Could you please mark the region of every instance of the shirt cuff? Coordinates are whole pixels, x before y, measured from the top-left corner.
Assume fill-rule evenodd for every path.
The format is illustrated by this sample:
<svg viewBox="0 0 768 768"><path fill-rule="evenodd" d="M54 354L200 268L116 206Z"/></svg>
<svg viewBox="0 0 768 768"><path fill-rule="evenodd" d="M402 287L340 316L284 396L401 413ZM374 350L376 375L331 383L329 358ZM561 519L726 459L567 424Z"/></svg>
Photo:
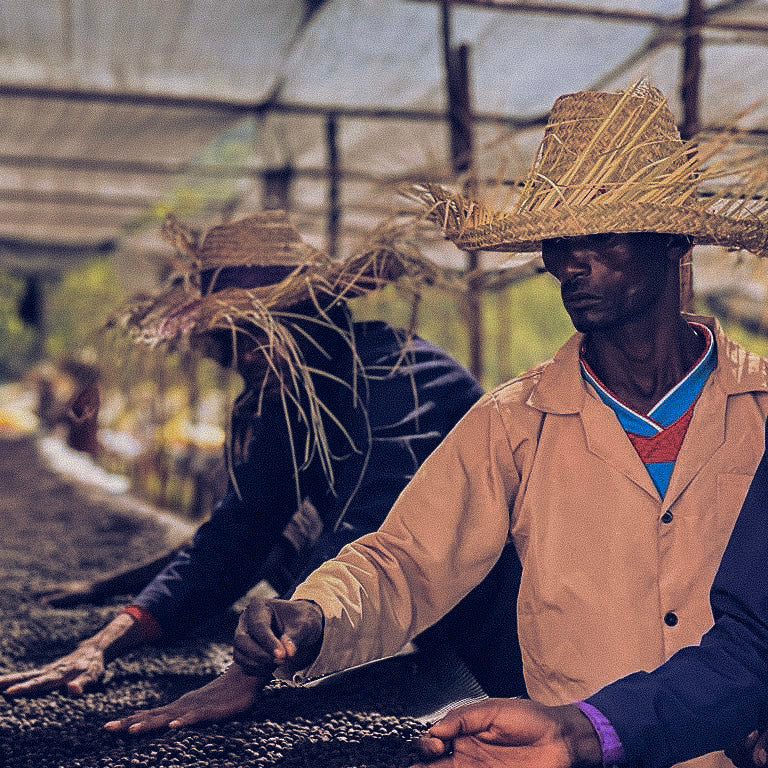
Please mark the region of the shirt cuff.
<svg viewBox="0 0 768 768"><path fill-rule="evenodd" d="M580 710L591 722L598 737L602 751L604 768L621 764L625 762L625 755L623 746L617 733L606 716L595 707L583 701L576 703Z"/></svg>
<svg viewBox="0 0 768 768"><path fill-rule="evenodd" d="M151 642L160 638L163 633L161 626L151 614L145 609L136 605L128 605L123 608L123 612L128 614L134 618L142 635L143 640L147 642Z"/></svg>

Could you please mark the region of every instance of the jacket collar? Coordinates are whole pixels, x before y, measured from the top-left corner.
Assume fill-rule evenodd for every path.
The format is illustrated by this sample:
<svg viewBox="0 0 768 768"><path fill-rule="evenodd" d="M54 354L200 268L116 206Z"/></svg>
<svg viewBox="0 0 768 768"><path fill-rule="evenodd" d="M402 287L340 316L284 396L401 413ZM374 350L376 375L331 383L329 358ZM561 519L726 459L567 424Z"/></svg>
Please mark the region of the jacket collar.
<svg viewBox="0 0 768 768"><path fill-rule="evenodd" d="M579 353L584 335L576 332L558 351L552 361L543 366L540 379L528 398L528 405L544 412L559 414L570 414L582 411L587 395L587 389L581 375L579 364ZM725 335L719 323L715 318L707 316L684 315L685 319L705 325L713 331L717 348L718 364L713 375L724 393L728 395L757 391L768 392L766 369L768 361L744 349Z"/></svg>
<svg viewBox="0 0 768 768"><path fill-rule="evenodd" d="M706 325L713 331L717 347L718 365L713 375L717 378L718 383L727 395L759 391L763 392L768 391L766 371L768 367L768 360L746 350L726 336L718 321L714 317L704 316L686 315L687 319Z"/></svg>

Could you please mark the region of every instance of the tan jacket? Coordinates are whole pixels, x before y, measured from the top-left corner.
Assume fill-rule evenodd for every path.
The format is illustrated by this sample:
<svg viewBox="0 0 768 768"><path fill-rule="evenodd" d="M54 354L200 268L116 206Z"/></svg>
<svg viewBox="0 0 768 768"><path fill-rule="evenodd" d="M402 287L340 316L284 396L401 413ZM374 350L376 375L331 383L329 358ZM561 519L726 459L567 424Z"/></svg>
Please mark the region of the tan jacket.
<svg viewBox="0 0 768 768"><path fill-rule="evenodd" d="M326 632L319 658L301 677L315 676L390 654L446 613L488 573L510 535L524 567L516 613L529 696L548 705L578 700L631 671L654 669L684 645L695 644L713 622L707 593L763 449L764 424L768 413L768 363L730 342L711 318L695 318L715 330L719 364L703 390L663 500L614 414L581 378L578 357L581 335L575 334L552 360L486 395L460 422L424 464L402 494L379 530L354 542L304 581L294 596L316 600L325 614ZM661 520L670 511L671 523Z"/></svg>

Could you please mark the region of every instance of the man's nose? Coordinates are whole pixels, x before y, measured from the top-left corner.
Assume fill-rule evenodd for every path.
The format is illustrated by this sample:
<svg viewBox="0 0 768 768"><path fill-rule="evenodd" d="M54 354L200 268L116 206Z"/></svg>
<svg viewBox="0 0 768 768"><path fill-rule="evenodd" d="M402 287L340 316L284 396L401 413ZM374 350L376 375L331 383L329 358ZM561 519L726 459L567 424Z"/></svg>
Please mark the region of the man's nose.
<svg viewBox="0 0 768 768"><path fill-rule="evenodd" d="M593 255L588 248L574 247L569 249L564 255L561 268L561 280L564 282L576 276L588 276L592 270L592 263Z"/></svg>

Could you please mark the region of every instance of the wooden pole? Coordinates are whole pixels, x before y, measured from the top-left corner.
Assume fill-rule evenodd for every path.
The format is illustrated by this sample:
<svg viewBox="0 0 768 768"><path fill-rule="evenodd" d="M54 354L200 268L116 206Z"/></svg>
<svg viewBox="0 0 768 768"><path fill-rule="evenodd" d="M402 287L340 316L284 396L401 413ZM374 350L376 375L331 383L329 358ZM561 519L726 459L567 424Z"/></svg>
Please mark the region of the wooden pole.
<svg viewBox="0 0 768 768"><path fill-rule="evenodd" d="M700 131L700 96L702 65L701 57L702 43L702 28L705 18L705 13L701 0L688 0L687 11L684 24L681 99L683 107L683 121L680 129L682 138L686 140L691 138Z"/></svg>
<svg viewBox="0 0 768 768"><path fill-rule="evenodd" d="M470 194L476 191L477 184L474 175L474 137L471 102L469 64L469 48L466 44L454 49L451 42L451 0L443 0L441 6L443 52L447 95L447 115L449 126L452 169L455 176L466 175L465 191ZM469 275L467 296L464 305L465 321L467 325L469 353L469 369L477 379L481 379L483 374L483 345L484 341L482 307L482 286L478 277L481 264L480 251L469 251L467 255L466 269Z"/></svg>
<svg viewBox="0 0 768 768"><path fill-rule="evenodd" d="M328 202L327 225L327 253L333 259L338 255L338 239L341 214L339 200L340 173L339 169L338 130L336 115L332 113L328 115L326 126L326 136L328 167Z"/></svg>
<svg viewBox="0 0 768 768"><path fill-rule="evenodd" d="M292 187L295 174L293 168L289 163L281 167L267 169L263 176L263 198L262 205L263 209L290 211L292 203Z"/></svg>
<svg viewBox="0 0 768 768"><path fill-rule="evenodd" d="M687 140L695 136L700 128L700 96L702 65L701 55L702 45L702 26L705 20L705 13L702 0L688 0L687 10L684 23L682 74L680 91L683 108L683 119L680 131L683 139ZM680 305L684 312L694 312L693 265L689 254L680 264Z"/></svg>

